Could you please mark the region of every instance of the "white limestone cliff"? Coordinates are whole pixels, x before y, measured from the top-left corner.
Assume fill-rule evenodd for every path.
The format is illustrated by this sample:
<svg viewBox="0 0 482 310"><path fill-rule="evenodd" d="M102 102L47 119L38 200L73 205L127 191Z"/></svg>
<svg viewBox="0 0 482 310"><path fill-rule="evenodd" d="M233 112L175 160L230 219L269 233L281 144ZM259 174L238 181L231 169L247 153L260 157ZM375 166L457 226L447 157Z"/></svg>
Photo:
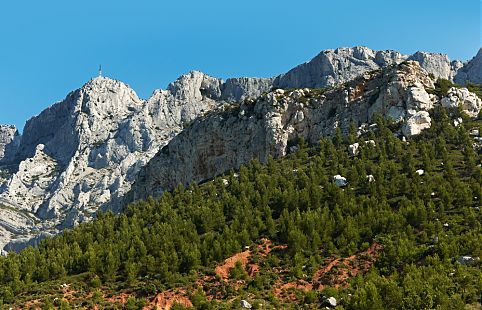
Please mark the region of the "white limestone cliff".
<svg viewBox="0 0 482 310"><path fill-rule="evenodd" d="M0 162L6 162L10 161L15 154L19 145L21 137L17 129L14 125L0 125Z"/></svg>
<svg viewBox="0 0 482 310"><path fill-rule="evenodd" d="M482 84L482 47L473 59L463 65L457 72L454 79L456 83L463 85L468 81L477 84Z"/></svg>
<svg viewBox="0 0 482 310"><path fill-rule="evenodd" d="M97 77L28 121L21 137L14 127L0 126L0 171L8 164L8 174L0 177L0 248L6 244L8 249L17 250L44 237L93 218L98 209L109 209L119 212L124 205L126 193L131 199L161 192L178 184L204 180L255 158L265 161L268 156L284 156L290 139L302 136L312 141L333 133L337 126L345 130L352 119L360 124L369 122L375 112L403 123L404 135L413 135L430 126L431 120L427 112L441 100L427 93L437 77L452 78L457 70L474 71L460 62L451 62L442 54L418 53L408 56L392 51L374 51L363 46L323 51L311 61L275 78L234 78L224 81L197 71L188 72L163 90L156 90L148 100L141 100L127 84L107 78ZM480 99L461 90L451 90L442 104L449 106L461 105L471 116L480 109ZM307 88L329 87L334 88L323 95ZM302 88L293 91L271 90L277 88ZM409 59L417 60L392 67ZM248 104L252 98L257 98L254 104ZM137 180L136 188L132 191L132 184Z"/></svg>
<svg viewBox="0 0 482 310"><path fill-rule="evenodd" d="M252 103L248 102L223 112L215 113L197 120L172 140L141 170L133 187L126 200L131 201L159 195L164 191L173 189L177 185L203 181L230 170L237 168L253 159L266 162L269 156L278 157L286 155L289 151L288 142L302 137L315 144L324 136L334 134L337 128L347 133L351 121L361 126L370 123L375 113L400 122L403 134L409 136L418 134L424 129L430 127L431 120L428 112L436 105L440 105L441 98L429 94L426 89L433 89L435 79L415 61L407 61L402 64L387 68L377 73L368 73L334 89L323 93L315 89L297 89L292 91L276 90L262 96ZM467 113L472 111L473 106L461 106Z"/></svg>
<svg viewBox="0 0 482 310"><path fill-rule="evenodd" d="M398 64L406 60L413 60L419 62L420 66L436 78L442 78L452 80L462 65L460 61L450 61L447 55L443 54L435 53L418 52L412 55L404 55L396 51L376 51L363 46L358 46L351 48L340 48L333 50L324 50L310 61L294 68L286 73L276 77L273 83L275 87L284 88L320 88L331 87L351 80L367 72L380 69L389 65Z"/></svg>

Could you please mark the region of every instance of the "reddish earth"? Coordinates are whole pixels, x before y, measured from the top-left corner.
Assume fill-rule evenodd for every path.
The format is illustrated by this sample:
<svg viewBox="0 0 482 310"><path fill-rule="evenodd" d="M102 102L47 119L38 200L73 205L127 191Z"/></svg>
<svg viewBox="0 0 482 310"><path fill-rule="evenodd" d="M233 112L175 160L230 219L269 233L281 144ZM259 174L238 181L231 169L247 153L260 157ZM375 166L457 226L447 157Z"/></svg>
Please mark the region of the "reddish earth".
<svg viewBox="0 0 482 310"><path fill-rule="evenodd" d="M170 290L161 293L156 296L149 304L149 305L144 307L143 310L154 310L152 309L161 310L167 310L171 309L174 304L179 304L185 307L189 308L193 307L193 305L189 298L186 297L186 292L183 290Z"/></svg>
<svg viewBox="0 0 482 310"><path fill-rule="evenodd" d="M317 271L313 277L313 284L321 291L325 285L329 285L337 287L343 286L346 287L348 283L346 283L349 278L357 276L359 273L368 271L372 267L379 255L382 249L380 244L375 243L365 251L356 254L343 259L337 258L338 259L333 259L324 267Z"/></svg>
<svg viewBox="0 0 482 310"><path fill-rule="evenodd" d="M105 300L111 303L119 303L123 306L132 295L127 293L120 293L122 294L112 296L112 297L105 298Z"/></svg>
<svg viewBox="0 0 482 310"><path fill-rule="evenodd" d="M251 250L247 250L236 254L225 260L223 264L216 267L215 272L221 279L225 281L229 278L230 270L235 267L236 263L240 262L244 270L247 271L249 276L252 277L258 273L260 269L259 265L254 263L250 261L252 254ZM272 250L283 250L288 247L285 245L281 245L273 246L272 241L266 238L262 238L261 243L257 247L257 252L261 257L265 257L269 255Z"/></svg>
<svg viewBox="0 0 482 310"><path fill-rule="evenodd" d="M265 260L270 253L275 250L281 251L286 250L287 245L274 245L270 239L262 239L260 244L255 247L253 251L247 250L229 257L220 265L215 268L215 275L200 275L193 285L180 289L165 291L149 298L143 310L171 309L173 305L177 303L187 307L193 307L188 291L202 288L208 300L229 300L236 296L236 291L246 286L247 281L230 279L230 271L239 262L250 278L255 278L263 268ZM271 270L278 278L273 286L272 291L277 298L284 301L298 302L296 292L300 291L323 290L326 286L347 287L349 279L369 270L375 262L383 248L380 244L375 243L366 250L345 258L335 257L328 258L311 277L305 275L303 279L293 280L289 269L281 267L276 267ZM88 299L90 296L83 296L68 285L63 285L60 289L64 299L71 302L81 299ZM117 303L124 305L133 294L127 290L118 294L108 297L104 296L104 300L113 304ZM20 309L40 309L41 302L37 301L31 301Z"/></svg>
<svg viewBox="0 0 482 310"><path fill-rule="evenodd" d="M361 98L364 93L365 87L365 83L363 82L359 84L355 86L355 88L350 94L350 101L356 100L360 98Z"/></svg>
<svg viewBox="0 0 482 310"><path fill-rule="evenodd" d="M262 244L258 245L258 253L263 257L267 257L265 256L269 255L272 250L285 250L287 247L287 245L281 245L273 246L273 245L272 241L266 238L262 238L261 241L261 243Z"/></svg>
<svg viewBox="0 0 482 310"><path fill-rule="evenodd" d="M240 262L243 268L246 268L251 252L249 250L234 255L223 262L225 263L215 268L215 272L221 279L226 281L229 278L230 270L235 267L236 263Z"/></svg>
<svg viewBox="0 0 482 310"><path fill-rule="evenodd" d="M295 290L300 290L309 291L315 289L319 291L323 290L327 286L344 287L348 286L347 280L363 272L367 271L371 268L378 257L382 249L380 244L374 243L370 248L357 254L344 258L330 258L325 266L315 272L310 282L303 280L299 280L292 282L285 283L283 280L289 272L288 270L280 270L277 272L280 276L280 280L275 283L273 291L274 295L278 298L284 300L296 301Z"/></svg>

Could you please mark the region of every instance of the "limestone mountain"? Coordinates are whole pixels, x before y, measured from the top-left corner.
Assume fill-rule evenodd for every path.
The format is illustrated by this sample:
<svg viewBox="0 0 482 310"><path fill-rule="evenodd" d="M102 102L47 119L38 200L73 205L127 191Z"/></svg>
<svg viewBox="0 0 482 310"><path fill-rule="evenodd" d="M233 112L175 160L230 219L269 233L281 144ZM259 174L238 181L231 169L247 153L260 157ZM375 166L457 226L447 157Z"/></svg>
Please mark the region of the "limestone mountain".
<svg viewBox="0 0 482 310"><path fill-rule="evenodd" d="M279 76L274 80L274 86L281 88L314 88L331 87L346 82L355 78L366 72L379 69L389 65L398 64L406 60L415 60L429 73L433 75L437 78L442 78L452 80L458 70L463 64L459 61L450 61L447 55L435 53L418 52L410 56L402 54L396 51L376 51L366 47L360 46L350 48L340 48L333 50L325 50L320 53L310 61L294 68L286 73Z"/></svg>
<svg viewBox="0 0 482 310"><path fill-rule="evenodd" d="M464 85L467 81L478 84L482 84L482 47L475 57L464 65L457 73L455 77L455 82Z"/></svg>
<svg viewBox="0 0 482 310"><path fill-rule="evenodd" d="M0 193L0 246L8 250L16 250L80 222L91 220L99 208L119 211L124 206L126 194L131 199L157 193L181 183L203 180L255 158L264 159L268 156L282 156L288 152L289 141L299 136L312 141L331 133L339 126L345 131L351 120L360 124L369 122L375 111L404 123L403 134L410 136L429 126L431 121L427 111L442 99L427 92L438 77L452 79L458 72L474 72L477 60L464 65L460 62L450 62L446 55L419 52L409 57L394 51L374 51L363 46L323 51L312 60L274 78L232 78L225 81L196 71L183 75L164 90L156 90L148 100L140 99L127 84L104 77L95 78L28 121L21 137L14 127L2 126L0 130L0 169L2 173ZM462 105L474 113L480 109L480 100L475 96L454 90L444 102L448 105ZM273 88L301 88L295 91L272 91ZM419 62L410 62L399 67L395 65L411 59ZM332 87L329 91L303 89ZM135 190L130 188L137 179ZM477 75L470 73L469 80Z"/></svg>
<svg viewBox="0 0 482 310"><path fill-rule="evenodd" d="M156 90L148 100L141 100L129 86L121 82L102 77L95 78L79 89L71 93L63 100L53 105L27 122L22 140L14 142L17 147L6 154L14 165L13 173L3 187L0 194L0 200L3 206L0 211L0 242L3 246L14 237L18 237L7 245L6 250L17 250L29 243L40 231L53 234L62 229L92 218L100 206L118 211L120 200L129 189L138 172L161 147L182 130L185 125L204 113L221 106L224 100L239 100L246 97L255 96L268 89L271 80L243 78L224 81L194 71L182 76L168 86L167 90ZM12 144L14 137L13 127L2 141Z"/></svg>
<svg viewBox="0 0 482 310"><path fill-rule="evenodd" d="M14 125L0 125L0 162L7 162L12 159L4 156L6 154L15 154L19 145L21 136L17 129Z"/></svg>
<svg viewBox="0 0 482 310"><path fill-rule="evenodd" d="M334 134L338 127L346 134L352 122L362 131L369 127L376 113L401 124L400 137L418 135L423 129L431 127L430 110L437 105L452 107L460 106L467 114L476 117L482 108L482 100L466 90L451 89L446 98L428 93L435 88L435 79L415 61L408 61L398 65L391 66L377 72L367 73L336 88L325 92L315 89L298 89L293 91L275 90L260 97L255 101L248 101L227 111L215 113L195 121L193 125L178 135L166 146L142 169L129 197L131 201L157 195L178 185L204 181L231 169L237 169L254 158L266 163L269 156L278 157L286 155L289 151L290 142L302 138L314 144L325 136Z"/></svg>

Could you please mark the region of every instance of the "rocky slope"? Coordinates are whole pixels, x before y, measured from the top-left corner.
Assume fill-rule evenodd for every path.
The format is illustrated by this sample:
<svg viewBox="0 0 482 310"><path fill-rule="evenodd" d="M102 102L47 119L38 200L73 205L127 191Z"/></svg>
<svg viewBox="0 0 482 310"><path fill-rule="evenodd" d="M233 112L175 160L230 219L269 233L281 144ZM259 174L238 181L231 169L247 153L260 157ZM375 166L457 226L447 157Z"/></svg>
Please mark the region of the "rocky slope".
<svg viewBox="0 0 482 310"><path fill-rule="evenodd" d="M468 62L461 68L457 72L455 76L455 82L459 84L464 85L468 81L478 84L482 84L482 47L473 59Z"/></svg>
<svg viewBox="0 0 482 310"><path fill-rule="evenodd" d="M121 82L101 77L95 78L78 90L71 93L62 101L55 104L27 122L23 136L15 152L8 153L18 165L16 171L1 190L0 199L2 206L0 218L0 246L7 243L6 250L18 250L30 241L36 242L39 238L33 238L40 231L54 234L59 230L92 218L100 206L118 211L120 200L129 189L139 170L164 145L196 117L223 105L223 100L239 100L246 97L256 96L265 91L270 83L270 79L231 79L225 82L195 71L182 76L165 90L156 90L148 100L141 100L129 86Z"/></svg>
<svg viewBox="0 0 482 310"><path fill-rule="evenodd" d="M318 88L331 87L351 80L366 72L379 69L394 64L398 64L406 60L414 60L420 63L421 67L436 78L442 78L452 80L457 72L463 65L460 61L450 61L447 55L435 53L418 52L410 56L402 54L396 51L376 51L362 46L358 46L353 48L340 48L333 50L327 50L323 51L309 62L299 65L286 73L277 77L274 81L274 86L281 88Z"/></svg>
<svg viewBox="0 0 482 310"><path fill-rule="evenodd" d="M0 162L7 162L13 159L8 154L15 154L19 145L21 137L18 131L14 125L0 125Z"/></svg>
<svg viewBox="0 0 482 310"><path fill-rule="evenodd" d="M166 146L143 168L128 198L131 201L157 195L178 185L206 180L254 159L266 162L269 156L278 157L285 155L289 150L290 141L303 137L314 144L323 136L333 134L338 127L345 133L352 121L360 127L360 131L368 127L374 114L378 113L402 124L400 135L410 136L418 134L424 129L430 127L431 121L428 111L438 104L446 106L461 106L469 115L476 116L482 107L482 100L465 90L451 90L447 98L439 98L435 95L430 95L426 90L434 88L434 78L415 61L408 61L398 65L392 66L378 72L368 73L337 88L323 93L318 90L302 89L287 92L279 89L262 96L254 102L247 102L222 113L218 113L196 120L193 125L177 136Z"/></svg>
<svg viewBox="0 0 482 310"><path fill-rule="evenodd" d="M276 78L234 78L224 81L196 71L183 75L164 90L156 90L148 100L141 100L129 86L121 82L101 77L96 78L28 121L21 138L13 127L0 127L0 164L6 165L13 174L3 181L0 191L0 248L7 243L6 250L17 250L31 242L36 242L44 236L92 218L98 208L120 210L127 192L136 193L131 199L162 191L177 184L203 180L232 167L236 167L254 157L265 160L268 155L283 156L290 139L301 135L312 140L331 133L337 125L345 129L351 118L359 123L368 122L375 111L404 122L404 135L413 135L431 124L427 111L440 99L429 95L424 89L432 87L436 77L452 79L457 71L470 72L470 78L474 78L479 56L464 66L459 62L450 62L446 55L422 53L406 56L394 51L374 51L365 47L355 47L323 51L310 62L303 64ZM335 87L343 82L346 86L321 94L319 90L298 90L290 93L270 92L273 88L306 88ZM457 105L459 99L474 110L474 98L455 91L445 104ZM411 63L402 69L387 69L381 74L374 71L408 60L417 60L420 66ZM153 157L179 133L182 134L150 162ZM239 109L234 102L248 102L253 98L260 98L253 104L243 104ZM230 112L210 114L213 110L222 109ZM138 180L135 191L130 191L134 180ZM148 167L139 173L149 161Z"/></svg>

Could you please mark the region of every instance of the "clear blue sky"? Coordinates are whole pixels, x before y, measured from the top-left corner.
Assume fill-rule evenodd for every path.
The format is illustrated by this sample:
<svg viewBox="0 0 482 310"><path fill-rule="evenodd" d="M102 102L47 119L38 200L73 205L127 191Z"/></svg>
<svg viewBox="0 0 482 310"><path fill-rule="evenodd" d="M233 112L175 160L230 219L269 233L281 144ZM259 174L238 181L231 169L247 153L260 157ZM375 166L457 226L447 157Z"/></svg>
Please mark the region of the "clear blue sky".
<svg viewBox="0 0 482 310"><path fill-rule="evenodd" d="M130 84L142 98L147 98L155 88L164 88L180 75L194 69L222 78L237 76L274 76L314 57L320 50L345 46L365 45L374 49L395 49L407 54L420 50L447 53L451 59L470 60L481 46L481 0L373 0L339 1L305 0L290 1L280 0L207 1L191 0L162 1L158 0L89 0L77 1L55 0L15 0L0 3L0 123L16 124L21 129L26 120L65 96L70 91L78 88L95 75L99 64L103 65L106 75Z"/></svg>

